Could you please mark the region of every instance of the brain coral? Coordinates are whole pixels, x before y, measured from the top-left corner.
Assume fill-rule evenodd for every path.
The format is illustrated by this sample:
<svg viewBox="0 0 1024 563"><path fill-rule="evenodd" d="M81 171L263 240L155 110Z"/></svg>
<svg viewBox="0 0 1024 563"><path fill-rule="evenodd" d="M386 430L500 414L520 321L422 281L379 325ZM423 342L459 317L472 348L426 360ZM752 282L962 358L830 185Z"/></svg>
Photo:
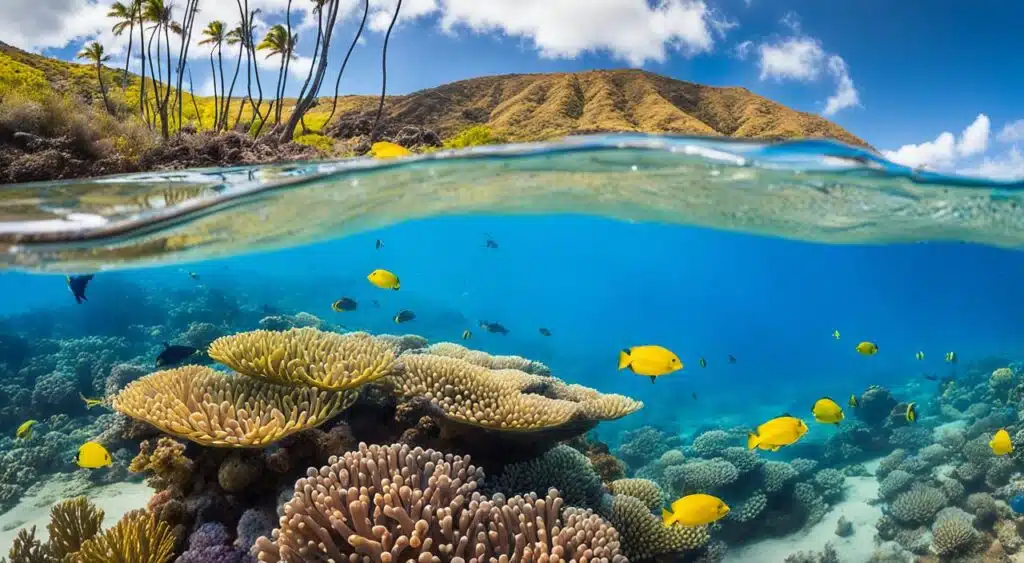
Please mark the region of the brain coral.
<svg viewBox="0 0 1024 563"><path fill-rule="evenodd" d="M946 505L946 497L937 489L923 485L915 487L910 490L899 495L890 507L890 514L897 520L906 524L926 524L930 523L938 511Z"/></svg>
<svg viewBox="0 0 1024 563"><path fill-rule="evenodd" d="M586 429L598 421L619 418L642 408L643 404L620 395L604 395L580 386L568 385L552 377L545 377L514 370L494 370L473 364L461 359L430 354L403 355L405 371L392 378L400 394L408 398L425 396L448 420L495 430L529 432L577 423Z"/></svg>
<svg viewBox="0 0 1024 563"><path fill-rule="evenodd" d="M396 563L410 561L437 561L441 562L514 560L526 563L547 561L548 554L557 554L566 560L624 562L619 553L618 532L592 512L578 509L561 510L562 500L553 489L542 500L533 495L506 499L498 494L489 500L475 491L484 475L465 458L397 444L390 446L369 446L361 443L358 451L331 458L329 466L308 470L307 477L296 482L294 496L284 507L284 516L270 538L259 537L254 548L259 561L296 563L331 560L335 561Z"/></svg>
<svg viewBox="0 0 1024 563"><path fill-rule="evenodd" d="M660 518L653 515L643 501L627 495L614 495L606 516L620 534L623 552L630 560L637 561L664 555L675 555L704 546L710 539L706 526L687 528L679 526L665 527Z"/></svg>
<svg viewBox="0 0 1024 563"><path fill-rule="evenodd" d="M392 341L375 337L363 332L340 334L322 331L315 328L298 328L285 331L258 330L220 337L209 345L210 357L244 375L263 379L272 383L287 385L309 385L328 390L346 390L355 388L399 371L398 350Z"/></svg>
<svg viewBox="0 0 1024 563"><path fill-rule="evenodd" d="M304 387L287 387L224 374L203 366L185 366L151 374L131 383L113 398L112 405L115 410L135 419L147 422L165 432L203 445L215 447L263 447L296 432L319 425L336 415L358 397L357 391L339 393Z"/></svg>

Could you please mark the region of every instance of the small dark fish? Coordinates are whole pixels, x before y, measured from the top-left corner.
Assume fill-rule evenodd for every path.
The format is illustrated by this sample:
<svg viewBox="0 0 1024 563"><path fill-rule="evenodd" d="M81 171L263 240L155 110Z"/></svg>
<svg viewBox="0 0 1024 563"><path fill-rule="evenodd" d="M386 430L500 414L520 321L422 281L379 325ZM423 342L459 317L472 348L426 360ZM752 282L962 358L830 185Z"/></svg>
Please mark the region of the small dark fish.
<svg viewBox="0 0 1024 563"><path fill-rule="evenodd" d="M383 244L381 240L379 239L377 239L375 244L375 248L378 250L382 248L383 246Z"/></svg>
<svg viewBox="0 0 1024 563"><path fill-rule="evenodd" d="M393 321L397 324L410 321L416 318L415 314L411 311L407 310L403 310L393 317Z"/></svg>
<svg viewBox="0 0 1024 563"><path fill-rule="evenodd" d="M479 321L479 326L488 332L501 334L506 336L509 332L509 330L499 323L493 322Z"/></svg>
<svg viewBox="0 0 1024 563"><path fill-rule="evenodd" d="M700 367L705 368L707 367L707 362L705 358L701 357L699 361L699 363Z"/></svg>
<svg viewBox="0 0 1024 563"><path fill-rule="evenodd" d="M927 374L923 376L925 377L924 378L930 381L938 381L938 377L934 374Z"/></svg>
<svg viewBox="0 0 1024 563"><path fill-rule="evenodd" d="M372 304L374 308L380 308L380 306L379 301L375 299L376 300L372 300Z"/></svg>
<svg viewBox="0 0 1024 563"><path fill-rule="evenodd" d="M492 238L488 237L485 243L485 247L491 249L498 249L499 247L498 243Z"/></svg>
<svg viewBox="0 0 1024 563"><path fill-rule="evenodd" d="M539 330L540 334L544 336L549 337L553 334L551 332L548 328L540 327Z"/></svg>
<svg viewBox="0 0 1024 563"><path fill-rule="evenodd" d="M464 330L462 334L462 340L467 340L471 338L473 333L469 330Z"/></svg>
<svg viewBox="0 0 1024 563"><path fill-rule="evenodd" d="M156 357L156 367L167 367L175 365L191 357L199 351L197 348L181 345L172 345L164 343L165 349Z"/></svg>
<svg viewBox="0 0 1024 563"><path fill-rule="evenodd" d="M356 301L348 297L344 297L334 302L333 302L331 306L333 311L338 312L343 312L356 310L358 305Z"/></svg>
<svg viewBox="0 0 1024 563"><path fill-rule="evenodd" d="M696 392L692 392L692 396L693 400L697 400L697 396Z"/></svg>
<svg viewBox="0 0 1024 563"><path fill-rule="evenodd" d="M733 364L737 362L736 358L732 355L728 355L728 363Z"/></svg>
<svg viewBox="0 0 1024 563"><path fill-rule="evenodd" d="M87 274L89 275L75 276L67 276L66 280L68 287L76 301L79 304L87 300L85 293L87 285L93 278L93 274Z"/></svg>
<svg viewBox="0 0 1024 563"><path fill-rule="evenodd" d="M200 276L197 273L193 272L189 272L188 274L190 278L197 281L200 280Z"/></svg>

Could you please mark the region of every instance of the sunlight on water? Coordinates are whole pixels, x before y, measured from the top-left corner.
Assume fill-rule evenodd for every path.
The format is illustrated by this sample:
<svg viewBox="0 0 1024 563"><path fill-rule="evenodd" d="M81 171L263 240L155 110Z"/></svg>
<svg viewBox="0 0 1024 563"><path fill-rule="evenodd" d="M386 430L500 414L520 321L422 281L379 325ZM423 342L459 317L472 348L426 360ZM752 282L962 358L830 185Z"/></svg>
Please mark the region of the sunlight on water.
<svg viewBox="0 0 1024 563"><path fill-rule="evenodd" d="M692 225L834 244L911 242L934 240L961 241L1016 248L1024 244L1024 214L1021 210L1024 183L1000 183L917 171L888 162L872 152L829 141L803 141L767 144L716 139L636 135L577 136L554 143L496 146L421 155L398 161L356 159L319 163L140 174L92 180L6 186L0 193L0 267L34 271L70 272L197 260L292 246L349 235L417 218L443 215L576 213L626 220Z"/></svg>

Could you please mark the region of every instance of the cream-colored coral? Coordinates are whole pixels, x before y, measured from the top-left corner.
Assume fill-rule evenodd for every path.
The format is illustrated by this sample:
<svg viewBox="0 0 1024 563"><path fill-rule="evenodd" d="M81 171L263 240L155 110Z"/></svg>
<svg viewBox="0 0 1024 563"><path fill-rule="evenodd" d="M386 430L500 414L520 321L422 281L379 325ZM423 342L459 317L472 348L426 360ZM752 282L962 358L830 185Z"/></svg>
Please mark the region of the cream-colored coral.
<svg viewBox="0 0 1024 563"><path fill-rule="evenodd" d="M1008 390L1013 384L1014 376L1013 371L1006 367L1002 367L993 371L989 379L989 383L992 388L999 390Z"/></svg>
<svg viewBox="0 0 1024 563"><path fill-rule="evenodd" d="M72 563L165 563L171 559L174 554L175 537L168 523L156 519L153 515L141 510L137 510L128 513L112 528L102 532L94 538L83 543L80 551L72 557Z"/></svg>
<svg viewBox="0 0 1024 563"><path fill-rule="evenodd" d="M627 478L614 481L608 485L612 494L620 494L629 496L641 500L650 511L657 512L663 505L665 501L665 494L659 485L655 482L648 479L636 478Z"/></svg>
<svg viewBox="0 0 1024 563"><path fill-rule="evenodd" d="M574 420L605 420L618 418L642 408L642 403L618 395L606 395L578 386L568 386L556 378L533 375L510 369L494 370L456 358L431 354L412 354L404 357L405 371L392 379L400 394L408 398L420 396L425 397L441 410L447 418L464 423L487 428L509 431L531 431L562 426ZM571 389L572 393L566 396L578 399L585 396L583 403L558 397L560 388Z"/></svg>
<svg viewBox="0 0 1024 563"><path fill-rule="evenodd" d="M89 501L85 496L60 501L51 508L50 521L47 527L49 534L49 540L48 547L53 556L60 560L78 552L84 543L96 537L101 528L104 512Z"/></svg>
<svg viewBox="0 0 1024 563"><path fill-rule="evenodd" d="M550 375L550 370L545 364L515 355L493 355L480 351L470 349L455 343L447 342L440 342L427 347L423 351L429 354L462 359L479 366L494 369L512 369L535 375Z"/></svg>
<svg viewBox="0 0 1024 563"><path fill-rule="evenodd" d="M279 331L257 330L217 338L209 347L209 356L242 374L285 385L308 385L328 390L343 390L352 389L394 373L400 368L398 343L393 340L375 337L365 332L339 334L308 327Z"/></svg>
<svg viewBox="0 0 1024 563"><path fill-rule="evenodd" d="M533 495L505 498L499 494L490 499L476 492L484 473L466 458L398 444L383 447L360 444L359 450L331 458L328 466L307 471L307 477L296 482L294 496L284 507L284 513L271 538L258 538L254 550L260 562L342 561L356 563L503 561L534 563L564 561L625 563L618 553L618 533L603 520L585 509L562 509L562 500L554 489L542 500Z"/></svg>
<svg viewBox="0 0 1024 563"><path fill-rule="evenodd" d="M226 374L201 366L185 366L151 374L129 384L113 398L112 405L115 410L135 419L150 423L165 432L203 445L217 447L263 447L296 432L322 424L351 404L359 396L357 391L334 392L307 387L283 386Z"/></svg>
<svg viewBox="0 0 1024 563"><path fill-rule="evenodd" d="M619 533L623 553L632 560L646 560L660 556L681 555L688 551L699 549L711 539L706 526L690 527L674 526L666 527L658 516L653 515L642 500L627 495L618 494L613 497L607 518Z"/></svg>

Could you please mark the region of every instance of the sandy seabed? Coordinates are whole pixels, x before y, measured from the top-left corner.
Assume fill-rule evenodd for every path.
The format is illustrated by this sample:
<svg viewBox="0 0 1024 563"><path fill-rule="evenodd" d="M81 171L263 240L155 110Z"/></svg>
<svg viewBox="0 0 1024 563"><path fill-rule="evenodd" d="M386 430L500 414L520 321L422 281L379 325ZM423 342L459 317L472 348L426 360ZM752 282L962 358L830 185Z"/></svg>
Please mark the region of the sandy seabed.
<svg viewBox="0 0 1024 563"><path fill-rule="evenodd" d="M98 507L104 511L103 529L113 526L126 513L132 510L144 508L153 493L152 489L144 483L129 482L92 486L84 486L81 480L73 479L71 474L58 474L47 480L32 487L14 508L0 515L0 554L6 554L10 547L20 528L36 526L36 537L44 541L48 538L47 525L50 519L50 508L58 501L77 496L85 495Z"/></svg>
<svg viewBox="0 0 1024 563"><path fill-rule="evenodd" d="M724 563L781 563L791 554L801 551L821 552L829 542L834 547L841 563L866 563L876 549L875 539L875 524L882 514L880 507L868 503L878 497L878 480L873 476L880 460L875 460L864 465L872 475L861 477L846 477L844 500L832 506L822 521L807 530L781 538L772 538L728 550ZM853 535L839 538L835 533L839 517L843 517L853 525Z"/></svg>

